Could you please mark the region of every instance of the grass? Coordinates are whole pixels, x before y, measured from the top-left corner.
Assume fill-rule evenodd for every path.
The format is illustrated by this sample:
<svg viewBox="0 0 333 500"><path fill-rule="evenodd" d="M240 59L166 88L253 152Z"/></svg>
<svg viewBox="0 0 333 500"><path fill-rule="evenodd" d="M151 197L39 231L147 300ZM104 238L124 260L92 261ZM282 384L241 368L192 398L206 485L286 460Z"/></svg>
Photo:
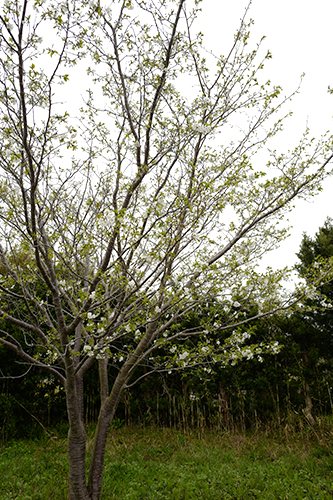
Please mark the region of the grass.
<svg viewBox="0 0 333 500"><path fill-rule="evenodd" d="M333 498L333 449L331 445L332 431L324 433L320 436L306 433L271 437L262 432L249 435L225 433L210 431L185 433L171 429L151 429L124 428L112 430L107 449L102 499L107 500L188 500L192 499L213 500L279 499L284 500L326 499ZM65 439L44 441L20 441L9 444L0 451L0 500L25 500L66 499L68 466Z"/></svg>

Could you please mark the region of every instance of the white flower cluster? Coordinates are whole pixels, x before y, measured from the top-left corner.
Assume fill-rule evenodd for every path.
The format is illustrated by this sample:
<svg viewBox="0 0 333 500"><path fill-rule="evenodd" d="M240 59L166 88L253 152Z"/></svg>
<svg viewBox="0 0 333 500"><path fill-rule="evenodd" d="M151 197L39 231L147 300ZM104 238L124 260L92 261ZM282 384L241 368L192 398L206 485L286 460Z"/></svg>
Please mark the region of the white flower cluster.
<svg viewBox="0 0 333 500"><path fill-rule="evenodd" d="M140 340L140 339L142 335L142 334L138 328L135 332L134 338L136 341Z"/></svg>
<svg viewBox="0 0 333 500"><path fill-rule="evenodd" d="M248 360L253 359L254 355L250 348L246 348L246 349L242 351L242 354L243 358L248 359Z"/></svg>
<svg viewBox="0 0 333 500"><path fill-rule="evenodd" d="M98 352L96 356L96 359L104 359L106 358L108 354L107 349L107 347L102 347L104 348L101 348Z"/></svg>
<svg viewBox="0 0 333 500"><path fill-rule="evenodd" d="M321 306L325 308L331 308L333 307L331 303L326 302L326 301L324 298L320 303Z"/></svg>
<svg viewBox="0 0 333 500"><path fill-rule="evenodd" d="M199 397L192 393L190 393L189 398L191 401L198 401L199 399Z"/></svg>
<svg viewBox="0 0 333 500"><path fill-rule="evenodd" d="M316 298L318 294L315 288L314 287L310 287L306 289L304 293L306 297L310 299L314 299Z"/></svg>
<svg viewBox="0 0 333 500"><path fill-rule="evenodd" d="M90 357L94 356L94 352L91 346L89 345L85 345L83 348L83 353Z"/></svg>
<svg viewBox="0 0 333 500"><path fill-rule="evenodd" d="M97 315L99 314L94 314L90 312L88 312L87 316L88 320L91 320L99 316Z"/></svg>
<svg viewBox="0 0 333 500"><path fill-rule="evenodd" d="M48 359L48 362L52 363L55 362L58 357L58 354L55 352L50 351L52 350L47 350L46 354Z"/></svg>
<svg viewBox="0 0 333 500"><path fill-rule="evenodd" d="M99 227L102 229L108 229L110 226L110 222L106 219L100 219L98 222Z"/></svg>
<svg viewBox="0 0 333 500"><path fill-rule="evenodd" d="M183 351L179 356L179 360L183 360L187 358L189 355L190 354L186 351Z"/></svg>
<svg viewBox="0 0 333 500"><path fill-rule="evenodd" d="M277 341L275 342L270 346L271 352L271 353L276 354L280 353L281 347Z"/></svg>
<svg viewBox="0 0 333 500"><path fill-rule="evenodd" d="M209 126L197 123L194 123L192 126L192 130L197 133L202 134L210 132L211 128Z"/></svg>
<svg viewBox="0 0 333 500"><path fill-rule="evenodd" d="M233 352L234 353L230 353L229 358L230 362L231 360L231 365L234 366L239 358L240 358L239 353Z"/></svg>
<svg viewBox="0 0 333 500"><path fill-rule="evenodd" d="M228 343L231 345L237 346L238 345L243 343L252 336L247 332L234 332Z"/></svg>
<svg viewBox="0 0 333 500"><path fill-rule="evenodd" d="M97 359L102 359L106 358L108 354L107 350L107 346L106 346L102 348L96 344L93 348L88 344L83 347L83 353L90 357L96 356Z"/></svg>

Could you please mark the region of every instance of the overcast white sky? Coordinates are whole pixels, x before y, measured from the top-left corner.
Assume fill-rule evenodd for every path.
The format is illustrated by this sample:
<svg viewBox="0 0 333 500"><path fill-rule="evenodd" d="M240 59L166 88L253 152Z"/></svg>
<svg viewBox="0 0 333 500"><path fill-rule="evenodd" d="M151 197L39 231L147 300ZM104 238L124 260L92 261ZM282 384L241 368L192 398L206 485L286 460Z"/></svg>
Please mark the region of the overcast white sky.
<svg viewBox="0 0 333 500"><path fill-rule="evenodd" d="M287 95L297 88L301 74L305 73L300 93L290 104L290 108L294 113L278 143L277 147L283 151L296 144L305 128L307 119L313 137L318 137L329 129L333 133L332 121L333 109L333 96L327 93L328 86L333 87L333 43L332 34L333 0L253 0L249 15L254 21L251 38L258 40L265 35L264 47L272 52L273 58L266 67L266 74L274 84L282 86ZM333 178L325 181L324 190L310 202L298 201L295 209L290 215L289 220L293 227L291 236L283 243L279 249L269 254L264 263L275 268L293 264L297 259L295 254L299 249L303 231L313 236L329 215L333 218ZM206 45L219 54L225 53L232 42L234 33L247 5L247 0L203 0L203 11L197 21L205 35Z"/></svg>

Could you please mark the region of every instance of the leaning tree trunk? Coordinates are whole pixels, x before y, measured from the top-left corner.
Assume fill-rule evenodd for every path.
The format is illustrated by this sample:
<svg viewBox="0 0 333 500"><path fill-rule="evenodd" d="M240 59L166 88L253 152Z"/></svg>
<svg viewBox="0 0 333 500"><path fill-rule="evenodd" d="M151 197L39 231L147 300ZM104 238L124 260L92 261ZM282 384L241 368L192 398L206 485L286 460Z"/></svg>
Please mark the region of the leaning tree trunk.
<svg viewBox="0 0 333 500"><path fill-rule="evenodd" d="M142 354L148 347L153 337L155 330L156 322L152 321L145 335L141 340L135 350L125 363L119 372L117 377L113 385L110 396L106 398L101 406L97 427L95 435L90 465L88 484L88 489L90 496L90 500L99 500L101 494L104 463L105 452L108 432L111 423L113 419L121 397L127 382L133 373L140 359Z"/></svg>
<svg viewBox="0 0 333 500"><path fill-rule="evenodd" d="M120 372L113 386L110 396L104 400L104 402L101 407L96 431L90 465L88 488L91 500L99 500L101 494L103 474L105 453L108 432L111 423L113 419L125 386L126 378Z"/></svg>

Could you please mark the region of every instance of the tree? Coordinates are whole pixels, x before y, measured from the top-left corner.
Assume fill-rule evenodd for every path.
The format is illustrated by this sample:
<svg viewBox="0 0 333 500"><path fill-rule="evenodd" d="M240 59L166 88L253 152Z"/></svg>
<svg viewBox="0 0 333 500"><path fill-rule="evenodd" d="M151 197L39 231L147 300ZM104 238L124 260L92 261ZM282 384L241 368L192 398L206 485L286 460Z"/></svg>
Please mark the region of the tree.
<svg viewBox="0 0 333 500"><path fill-rule="evenodd" d="M333 293L332 280L324 283L309 295L305 297L291 316L285 319L284 330L288 332L300 351L303 368L303 372L305 407L305 413L310 424L314 425L315 421L312 412L313 404L311 394L311 385L316 366L320 365L320 373L330 372L333 354L332 332L333 324L332 303ZM297 267L300 276L310 284L318 269L324 267L331 268L333 256L333 229L332 220L328 218L313 239L304 233L298 255L299 261Z"/></svg>
<svg viewBox="0 0 333 500"><path fill-rule="evenodd" d="M189 8L184 0L128 0L111 2L64 0L6 0L1 18L1 139L0 157L1 179L1 343L26 361L54 376L65 388L69 427L68 444L70 471L69 486L71 499L99 499L101 491L104 454L108 430L123 392L139 366L146 366L146 373L159 369L171 371L185 365L213 362L228 363L230 351L234 358L242 356L241 339L235 330L223 345L210 341L210 334L250 321L238 316L238 301L233 299L237 291L251 303L260 297L261 316L288 306L296 297L285 297L278 284L285 271L263 275L254 271L255 262L287 234L278 224L297 197L315 195L331 158L332 137L315 142L306 133L294 151L280 155L273 151L265 166L253 165L254 155L282 128L281 107L288 100L280 97L281 89L258 81L263 64L272 57L269 52L260 59L261 43L249 49L249 24L244 15L227 56L214 56L203 50L201 33L196 33L193 24L200 9L198 0ZM97 358L100 368L101 406L86 486L85 459L86 438L83 420L83 376ZM212 315L197 322L195 327L182 327L188 314L202 302L217 301L220 309L230 311L231 323L220 326ZM107 373L108 365L117 370L117 375L109 391ZM178 340L200 337L191 351ZM252 347L255 355L270 349L270 345ZM75 93L87 91L78 104L71 83L76 82ZM232 139L227 139L234 125L236 132Z"/></svg>

